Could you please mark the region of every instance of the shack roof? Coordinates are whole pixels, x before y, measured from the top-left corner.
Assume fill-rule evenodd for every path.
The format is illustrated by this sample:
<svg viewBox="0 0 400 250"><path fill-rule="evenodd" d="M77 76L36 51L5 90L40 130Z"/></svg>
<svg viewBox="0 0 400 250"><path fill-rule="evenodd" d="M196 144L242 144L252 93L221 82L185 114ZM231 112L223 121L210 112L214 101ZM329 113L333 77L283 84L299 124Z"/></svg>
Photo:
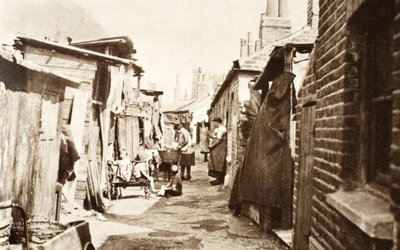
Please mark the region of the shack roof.
<svg viewBox="0 0 400 250"><path fill-rule="evenodd" d="M79 47L85 45L101 45L120 44L126 44L132 42L130 38L126 36L117 36L119 37L114 37L104 38L92 40L85 41L73 43L71 43L71 45Z"/></svg>
<svg viewBox="0 0 400 250"><path fill-rule="evenodd" d="M38 72L55 76L66 80L69 82L68 86L74 87L78 87L81 83L81 80L70 76L68 76L54 69L48 67L44 67L27 60L24 60L22 55L20 51L16 50L11 46L7 45L0 45L0 58L2 58L5 60L28 69L31 70Z"/></svg>
<svg viewBox="0 0 400 250"><path fill-rule="evenodd" d="M108 54L119 57L124 58L135 60L132 56L136 53L132 39L127 36L118 36L120 37L115 37L103 38L95 40L86 41L71 43L71 45L77 47L91 50L102 53L109 52Z"/></svg>
<svg viewBox="0 0 400 250"><path fill-rule="evenodd" d="M70 54L75 55L91 58L95 60L106 61L113 63L120 64L131 64L137 74L143 73L145 71L141 67L135 64L135 60L117 57L81 48L76 47L71 45L65 45L45 40L41 40L33 38L26 36L17 36L17 39L23 43L21 44L28 44L44 48L53 49L62 53Z"/></svg>

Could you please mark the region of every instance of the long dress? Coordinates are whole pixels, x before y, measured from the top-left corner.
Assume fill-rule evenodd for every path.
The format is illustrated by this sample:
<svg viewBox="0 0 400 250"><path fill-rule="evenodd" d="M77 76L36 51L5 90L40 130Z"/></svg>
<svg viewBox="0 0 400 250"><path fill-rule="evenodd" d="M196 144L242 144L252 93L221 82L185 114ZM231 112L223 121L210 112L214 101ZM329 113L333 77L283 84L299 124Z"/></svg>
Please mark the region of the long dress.
<svg viewBox="0 0 400 250"><path fill-rule="evenodd" d="M226 171L226 167L227 145L227 135L228 134L224 133L219 143L212 148L210 150L210 159L208 162L208 170L209 168L208 174L209 176L217 178L221 178L225 175Z"/></svg>

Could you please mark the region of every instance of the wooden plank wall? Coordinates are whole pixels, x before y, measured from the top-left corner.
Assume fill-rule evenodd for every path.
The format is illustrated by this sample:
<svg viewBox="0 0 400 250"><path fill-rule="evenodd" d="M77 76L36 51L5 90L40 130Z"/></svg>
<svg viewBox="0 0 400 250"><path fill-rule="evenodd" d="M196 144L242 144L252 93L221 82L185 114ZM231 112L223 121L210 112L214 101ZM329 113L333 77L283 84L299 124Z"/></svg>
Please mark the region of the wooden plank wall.
<svg viewBox="0 0 400 250"><path fill-rule="evenodd" d="M86 185L87 181L88 171L87 166L88 168L89 154L89 123L91 122L91 118L92 106L90 97L87 101L84 126L83 130L83 145L81 153L81 158L77 167L76 165L77 177L77 181L75 193L75 202L79 205L83 205L86 197L87 189Z"/></svg>
<svg viewBox="0 0 400 250"><path fill-rule="evenodd" d="M38 129L40 117L40 95L36 94L30 94L23 92L15 92L6 90L3 84L0 85L0 111L1 115L0 124L1 131L0 138L0 171L2 173L0 184L0 201L13 199L25 208L28 212L32 209L28 197L32 196L31 181L31 174L32 174L38 140Z"/></svg>
<svg viewBox="0 0 400 250"><path fill-rule="evenodd" d="M133 159L136 157L139 145L139 117L135 116L119 116L118 119L118 144L119 150L124 149L128 152L128 155L129 159Z"/></svg>
<svg viewBox="0 0 400 250"><path fill-rule="evenodd" d="M65 75L73 77L90 83L94 81L97 68L97 62L93 60L86 59L75 56L59 53L59 52L47 49L34 47L27 45L24 50L24 59L38 64L47 67L57 69L57 71L64 73Z"/></svg>
<svg viewBox="0 0 400 250"><path fill-rule="evenodd" d="M86 183L87 169L81 165L81 161L85 159L82 156L85 149L84 144L84 135L85 121L87 118L87 106L92 104L89 98L91 91L91 84L82 84L79 89L67 87L62 108L62 124L66 125L70 125L71 132L73 137L76 148L81 158L80 160L75 163L74 170L77 177L75 181L66 183L63 188L64 195L69 202L74 202L76 197L78 205L82 205L86 195Z"/></svg>
<svg viewBox="0 0 400 250"><path fill-rule="evenodd" d="M0 112L1 116L0 123L0 172L4 173L0 178L0 201L12 199L24 207L29 217L37 216L54 220L55 214L55 202L56 198L55 189L58 171L59 151L59 139L57 129L60 124L61 116L59 104L66 83L57 78L31 71L23 71L14 73L14 77L6 79L5 84L0 83ZM16 85L25 86L25 88L17 90L12 88ZM15 66L7 69L12 72Z"/></svg>

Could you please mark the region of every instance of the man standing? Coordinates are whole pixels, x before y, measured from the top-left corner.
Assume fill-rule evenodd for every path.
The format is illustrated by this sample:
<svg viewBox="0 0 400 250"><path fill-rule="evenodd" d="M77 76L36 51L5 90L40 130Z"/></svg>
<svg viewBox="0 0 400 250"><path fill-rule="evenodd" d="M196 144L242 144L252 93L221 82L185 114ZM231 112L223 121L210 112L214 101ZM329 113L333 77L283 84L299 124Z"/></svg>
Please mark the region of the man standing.
<svg viewBox="0 0 400 250"><path fill-rule="evenodd" d="M217 178L209 183L212 185L216 185L223 184L226 171L227 142L227 130L222 124L222 119L217 117L217 118L212 119L213 124L214 122L215 129L213 133L209 136L212 140L210 147L210 159L208 163L209 172L208 173L209 176Z"/></svg>
<svg viewBox="0 0 400 250"><path fill-rule="evenodd" d="M181 155L179 164L181 167L181 173L180 173L182 180L190 180L191 178L191 165L194 165L194 161L193 152L190 133L184 128L179 124L174 125L174 127L176 134L176 138L178 143L177 150L181 151ZM184 174L186 169L186 178Z"/></svg>

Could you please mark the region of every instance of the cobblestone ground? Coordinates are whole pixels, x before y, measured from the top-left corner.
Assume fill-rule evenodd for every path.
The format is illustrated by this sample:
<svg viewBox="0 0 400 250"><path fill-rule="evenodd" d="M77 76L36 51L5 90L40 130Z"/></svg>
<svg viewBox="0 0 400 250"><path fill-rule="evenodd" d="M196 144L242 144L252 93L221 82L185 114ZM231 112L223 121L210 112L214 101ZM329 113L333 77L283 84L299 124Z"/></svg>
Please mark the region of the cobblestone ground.
<svg viewBox="0 0 400 250"><path fill-rule="evenodd" d="M137 188L124 189L122 199L114 202L112 207L107 214L103 214L107 221L99 221L94 219L90 223L93 242L97 249L287 249L275 236L261 231L258 227L245 217L233 217L226 205L230 195L219 186L211 186L207 174L207 166L204 162L200 162L193 168L192 181L184 181L184 193L181 197L165 198L153 197L148 200L143 198L143 191ZM165 183L157 182L158 186Z"/></svg>

